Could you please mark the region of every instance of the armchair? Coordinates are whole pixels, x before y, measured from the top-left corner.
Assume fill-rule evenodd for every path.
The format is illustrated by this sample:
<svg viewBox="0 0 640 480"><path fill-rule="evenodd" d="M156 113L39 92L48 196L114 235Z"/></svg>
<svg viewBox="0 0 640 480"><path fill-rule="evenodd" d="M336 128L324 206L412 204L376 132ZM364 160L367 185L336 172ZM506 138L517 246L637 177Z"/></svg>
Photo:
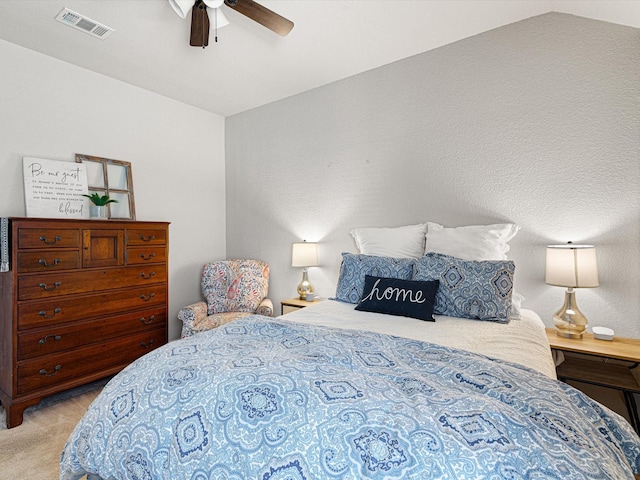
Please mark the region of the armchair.
<svg viewBox="0 0 640 480"><path fill-rule="evenodd" d="M183 323L181 337L186 338L196 333L218 327L237 319L254 314L273 316L273 303L268 297L269 265L263 261L247 259L231 259L223 261L212 262L204 265L201 280L202 296L204 300L182 308L178 313L178 317Z"/></svg>

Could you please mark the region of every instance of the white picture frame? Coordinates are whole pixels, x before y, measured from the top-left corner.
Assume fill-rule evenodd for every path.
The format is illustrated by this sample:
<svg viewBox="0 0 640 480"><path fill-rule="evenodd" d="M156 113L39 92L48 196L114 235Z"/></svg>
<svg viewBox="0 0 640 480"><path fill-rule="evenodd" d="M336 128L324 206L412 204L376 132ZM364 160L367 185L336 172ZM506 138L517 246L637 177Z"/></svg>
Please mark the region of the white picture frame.
<svg viewBox="0 0 640 480"><path fill-rule="evenodd" d="M29 157L23 157L23 167L26 213L27 217L46 218L89 218L89 201L85 196L88 192L88 186L85 166L74 162L61 161Z"/></svg>

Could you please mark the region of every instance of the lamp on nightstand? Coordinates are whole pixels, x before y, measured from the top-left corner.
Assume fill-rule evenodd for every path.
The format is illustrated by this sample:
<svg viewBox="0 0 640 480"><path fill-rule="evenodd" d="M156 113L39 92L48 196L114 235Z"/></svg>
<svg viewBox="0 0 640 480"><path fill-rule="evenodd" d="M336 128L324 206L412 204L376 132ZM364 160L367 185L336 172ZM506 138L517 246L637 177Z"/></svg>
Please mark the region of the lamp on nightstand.
<svg viewBox="0 0 640 480"><path fill-rule="evenodd" d="M307 267L318 266L318 244L314 242L307 242L305 241L293 243L292 250L292 267L303 267L303 274L302 279L297 288L297 291L300 299L305 300L308 294L314 294L314 288L308 277Z"/></svg>
<svg viewBox="0 0 640 480"><path fill-rule="evenodd" d="M552 317L559 336L571 338L582 338L584 332L588 323L587 319L577 307L574 288L593 288L599 285L595 246L589 245L575 245L570 242L564 245L549 245L546 249L546 269L545 284L567 287L563 306Z"/></svg>

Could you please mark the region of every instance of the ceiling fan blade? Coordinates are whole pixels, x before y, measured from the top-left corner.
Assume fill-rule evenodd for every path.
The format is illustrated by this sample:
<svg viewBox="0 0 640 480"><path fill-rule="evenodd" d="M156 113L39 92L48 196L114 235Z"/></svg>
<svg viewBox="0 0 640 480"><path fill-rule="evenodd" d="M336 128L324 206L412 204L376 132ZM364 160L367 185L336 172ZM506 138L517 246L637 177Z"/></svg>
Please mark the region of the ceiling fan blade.
<svg viewBox="0 0 640 480"><path fill-rule="evenodd" d="M202 0L197 0L192 9L192 16L190 40L190 45L192 46L203 47L208 46L210 24L206 6Z"/></svg>
<svg viewBox="0 0 640 480"><path fill-rule="evenodd" d="M225 0L226 5L271 30L281 36L286 36L292 30L294 23L261 5L251 0Z"/></svg>

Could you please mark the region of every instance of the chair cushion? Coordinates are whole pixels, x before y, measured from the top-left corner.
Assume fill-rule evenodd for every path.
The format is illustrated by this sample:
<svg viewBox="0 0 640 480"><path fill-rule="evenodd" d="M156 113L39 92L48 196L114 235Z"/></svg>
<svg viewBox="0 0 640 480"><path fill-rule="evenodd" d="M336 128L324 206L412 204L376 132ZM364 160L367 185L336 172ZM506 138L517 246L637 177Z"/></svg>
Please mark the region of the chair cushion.
<svg viewBox="0 0 640 480"><path fill-rule="evenodd" d="M269 265L259 260L241 259L231 259L225 261L213 262L204 266L202 278L202 293L207 305L207 315L230 312L247 312L254 313L262 300L268 295Z"/></svg>
<svg viewBox="0 0 640 480"><path fill-rule="evenodd" d="M252 315L252 312L228 312L208 316L201 320L196 322L193 327L193 333L209 330L224 325L240 318Z"/></svg>

